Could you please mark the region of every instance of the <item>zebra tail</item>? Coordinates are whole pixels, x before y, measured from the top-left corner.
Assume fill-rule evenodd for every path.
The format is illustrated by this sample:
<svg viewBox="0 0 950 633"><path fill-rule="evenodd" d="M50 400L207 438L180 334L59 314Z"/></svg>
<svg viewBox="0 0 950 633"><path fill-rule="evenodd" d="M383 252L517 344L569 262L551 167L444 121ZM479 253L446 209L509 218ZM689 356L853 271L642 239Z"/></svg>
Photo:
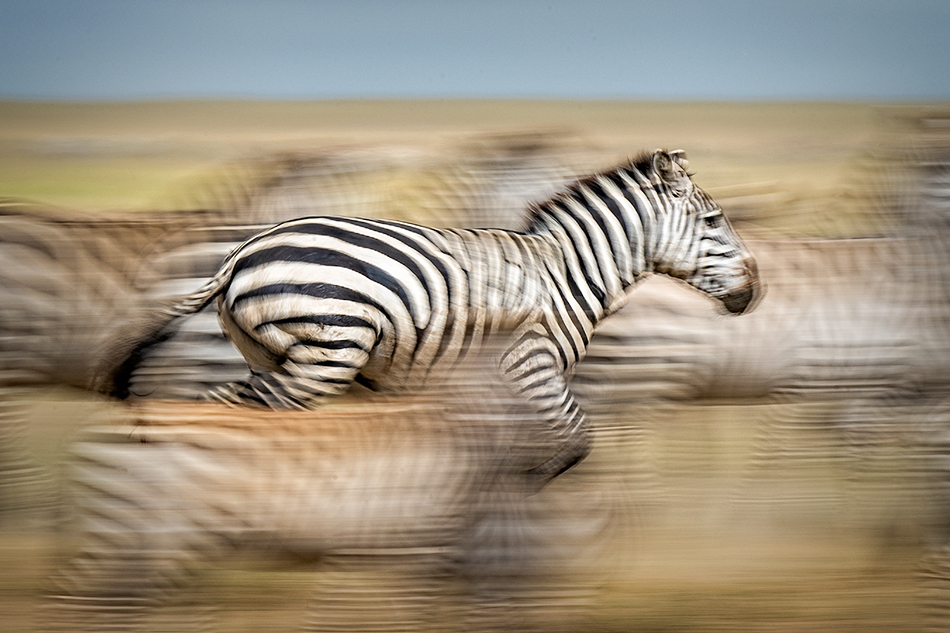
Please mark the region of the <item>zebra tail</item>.
<svg viewBox="0 0 950 633"><path fill-rule="evenodd" d="M230 259L220 271L195 292L169 304L150 310L145 314L119 326L118 335L113 338L105 351L99 355L100 361L94 374L91 387L95 391L123 400L129 398L132 376L146 355L149 349L169 339L176 333L180 319L199 312L212 302L230 284L232 264Z"/></svg>

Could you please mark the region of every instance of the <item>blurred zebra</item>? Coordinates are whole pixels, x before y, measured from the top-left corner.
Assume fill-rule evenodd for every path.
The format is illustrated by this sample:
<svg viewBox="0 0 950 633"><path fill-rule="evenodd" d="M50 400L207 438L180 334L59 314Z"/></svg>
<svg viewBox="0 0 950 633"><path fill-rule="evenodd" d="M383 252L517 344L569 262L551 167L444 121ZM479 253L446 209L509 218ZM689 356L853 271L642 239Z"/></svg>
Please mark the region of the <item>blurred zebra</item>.
<svg viewBox="0 0 950 633"><path fill-rule="evenodd" d="M116 335L114 329L140 306L134 282L143 255L157 241L166 240L197 220L173 214L159 218L143 216L135 219L111 220L72 215L20 201L0 200L0 387L0 512L47 509L54 504L50 474L37 463L28 447L27 400L35 397L35 390L53 385L86 388L97 362L96 351Z"/></svg>
<svg viewBox="0 0 950 633"><path fill-rule="evenodd" d="M577 463L589 451L588 422L567 386L567 376L583 356L598 322L622 306L627 288L654 271L678 278L722 302L730 313L743 313L752 303L759 284L754 260L725 219L719 206L690 180L683 153L658 150L611 170L577 181L552 198L532 207L527 231L436 229L392 221L316 217L284 222L251 238L230 254L219 272L202 288L168 308L117 346L118 369L106 371L103 386L121 397L128 396L128 381L143 350L160 341L175 320L197 312L216 299L221 326L251 366L249 378L213 389L209 397L225 402L280 408L309 408L325 397L343 393L356 379L389 388L413 386L449 369L486 336L504 331L512 342L500 361L503 373L533 405L563 446L532 470L545 481Z"/></svg>
<svg viewBox="0 0 950 633"><path fill-rule="evenodd" d="M678 292L674 285L655 279L638 291L638 309L616 314L602 324L575 379L589 395L590 406L627 405L648 400L686 401L699 398L808 400L828 397L841 399L885 393L909 395L946 389L950 339L947 318L950 307L936 284L937 266L944 266L925 243L915 239L869 238L863 239L791 240L750 240L747 245L755 252L763 278L768 280L769 301L740 322L720 318L697 298Z"/></svg>
<svg viewBox="0 0 950 633"><path fill-rule="evenodd" d="M0 286L4 299L0 307L0 383L27 387L55 384L86 388L96 363L94 351L115 334L109 330L136 309L134 282L143 258L156 242L161 242L199 222L198 214L168 214L156 219L145 213L138 219L101 219L66 213L19 201L0 201Z"/></svg>
<svg viewBox="0 0 950 633"><path fill-rule="evenodd" d="M51 630L158 630L155 620L167 613L186 619L168 630L192 630L196 609L175 615L176 595L189 592L197 573L222 560L238 563L263 554L271 564L297 560L296 568L312 571L315 589L305 629L321 631L420 631L575 630L590 573L597 568L596 546L612 518L599 496L562 487L572 504L554 513L544 507L545 495L525 496L533 488L522 473L548 451L541 425L512 424L527 408L500 382L475 365L471 374L454 374L443 392L367 398L349 406L290 412L232 408L212 403L142 401L86 432L75 442L69 464L78 551L56 576L46 627ZM529 617L545 623L533 629ZM201 588L214 597L213 585Z"/></svg>

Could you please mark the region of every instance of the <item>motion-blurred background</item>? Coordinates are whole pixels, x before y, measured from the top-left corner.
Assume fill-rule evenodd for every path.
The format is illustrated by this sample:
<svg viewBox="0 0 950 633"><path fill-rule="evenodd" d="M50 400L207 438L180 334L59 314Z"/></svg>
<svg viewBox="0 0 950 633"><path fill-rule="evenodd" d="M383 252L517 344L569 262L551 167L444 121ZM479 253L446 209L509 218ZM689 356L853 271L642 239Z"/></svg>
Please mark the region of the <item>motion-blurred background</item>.
<svg viewBox="0 0 950 633"><path fill-rule="evenodd" d="M69 605L60 620L63 594L83 603L82 568L99 565L119 588L187 559L191 574L168 583L138 626L144 630L395 630L419 608L435 614L432 630L711 631L950 631L950 47L950 5L939 1L709 2L291 2L21 2L0 0L0 553L0 630L100 629L93 615L114 623L142 604ZM527 500L493 484L508 437L497 429L522 420L504 401L487 403L478 366L448 393L381 397L360 391L308 419L231 418L186 404L207 386L245 373L242 358L220 337L213 311L197 315L147 359L132 381L138 404L116 404L85 390L104 346L155 301L186 292L211 275L229 249L260 227L300 215L337 214L393 218L438 226L518 228L525 203L543 198L571 179L656 147L686 150L696 182L717 199L757 257L768 292L755 313L737 318L721 317L707 300L668 280L648 280L599 332L572 383L596 427L597 445L588 461ZM470 544L462 577L423 572L398 556L403 519L415 550L438 547L446 530ZM123 567L115 560L149 550L152 568ZM197 526L215 536L181 543L167 536ZM222 546L220 533L242 535Z"/></svg>

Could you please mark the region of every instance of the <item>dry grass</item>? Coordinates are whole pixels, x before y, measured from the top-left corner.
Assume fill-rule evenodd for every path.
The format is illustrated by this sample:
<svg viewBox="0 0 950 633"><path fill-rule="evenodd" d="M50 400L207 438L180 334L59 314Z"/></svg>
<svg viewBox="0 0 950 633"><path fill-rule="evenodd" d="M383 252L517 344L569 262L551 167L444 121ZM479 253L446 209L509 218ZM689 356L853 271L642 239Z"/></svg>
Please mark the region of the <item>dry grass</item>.
<svg viewBox="0 0 950 633"><path fill-rule="evenodd" d="M576 631L664 631L883 632L923 630L917 569L921 551L917 534L900 532L901 524L912 524L927 511L913 481L889 477L895 460L884 460L885 469L876 471L874 464L832 453L827 435L806 426L784 431L782 452L770 452L762 443L777 405L736 404L690 405L639 418L647 432L640 440L624 446L600 446L588 465L598 472L648 471L649 476L625 489L633 514L609 543L591 544L593 551L603 551L609 571L590 569L603 588L592 619L577 623ZM216 605L210 631L295 630L324 575L308 563L238 558L204 568L162 617L187 621L196 606ZM29 631L42 605L47 580L68 545L56 531L0 531L0 565L6 572L0 584L0 631ZM76 399L74 392L56 392L33 406L31 441L40 459L58 473L69 436L86 423L101 423L104 405Z"/></svg>
<svg viewBox="0 0 950 633"><path fill-rule="evenodd" d="M337 145L386 144L430 146L475 135L545 130L574 135L590 145L592 163L606 164L640 150L657 147L686 148L697 170L699 183L711 190L766 184L794 196L834 198L852 175L855 163L879 142L883 122L892 109L863 104L811 103L692 103L529 101L360 101L292 102L171 101L135 103L79 104L0 102L0 195L24 197L85 210L119 209L134 210L163 205L183 183L225 162L280 150L304 150Z"/></svg>

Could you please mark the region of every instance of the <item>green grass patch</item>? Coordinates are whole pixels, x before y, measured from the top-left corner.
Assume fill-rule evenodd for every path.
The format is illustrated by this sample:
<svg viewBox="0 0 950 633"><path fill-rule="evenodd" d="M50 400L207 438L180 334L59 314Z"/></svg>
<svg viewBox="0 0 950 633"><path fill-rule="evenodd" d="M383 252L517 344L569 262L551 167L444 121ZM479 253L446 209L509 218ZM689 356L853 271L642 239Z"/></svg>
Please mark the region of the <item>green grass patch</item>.
<svg viewBox="0 0 950 633"><path fill-rule="evenodd" d="M209 167L206 163L171 158L151 157L138 158L58 157L0 157L0 196L23 198L52 205L84 211L123 210L137 210L167 207L169 194Z"/></svg>

